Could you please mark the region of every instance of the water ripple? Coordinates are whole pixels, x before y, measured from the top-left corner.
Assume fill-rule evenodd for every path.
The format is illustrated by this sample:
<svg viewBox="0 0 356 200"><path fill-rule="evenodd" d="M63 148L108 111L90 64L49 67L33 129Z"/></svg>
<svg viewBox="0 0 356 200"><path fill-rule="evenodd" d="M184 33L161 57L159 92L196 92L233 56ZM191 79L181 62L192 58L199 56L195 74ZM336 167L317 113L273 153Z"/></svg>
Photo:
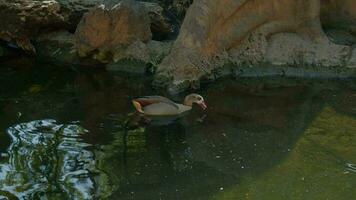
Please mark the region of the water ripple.
<svg viewBox="0 0 356 200"><path fill-rule="evenodd" d="M77 124L60 124L53 120L49 119L47 120L39 120L15 125L7 129L7 133L11 137L12 142L7 151L9 156L0 163L0 197L10 198L10 196L15 196L20 199L45 198L51 199L51 194L60 195L68 199L95 199L99 189L95 187L95 180L99 178L94 176L104 176L104 173L98 173L94 153L88 150L87 147L91 147L91 144L86 143L79 137L89 132ZM2 196L4 193L9 195Z"/></svg>
<svg viewBox="0 0 356 200"><path fill-rule="evenodd" d="M355 172L356 174L356 165L355 164L347 163L346 166L346 170L351 172Z"/></svg>

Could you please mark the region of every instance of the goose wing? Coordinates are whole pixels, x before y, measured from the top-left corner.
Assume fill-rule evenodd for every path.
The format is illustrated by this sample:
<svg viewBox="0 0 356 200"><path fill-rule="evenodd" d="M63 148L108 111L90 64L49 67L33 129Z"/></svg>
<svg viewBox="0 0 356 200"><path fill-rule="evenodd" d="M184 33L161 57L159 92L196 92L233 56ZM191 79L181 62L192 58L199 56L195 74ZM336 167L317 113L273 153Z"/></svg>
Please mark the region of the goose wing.
<svg viewBox="0 0 356 200"><path fill-rule="evenodd" d="M145 96L134 99L133 101L137 102L142 106L140 107L145 107L153 104L162 103L159 105L166 104L167 104L176 108L177 109L179 109L178 105L176 105L176 103L169 99L165 97L159 96Z"/></svg>
<svg viewBox="0 0 356 200"><path fill-rule="evenodd" d="M143 113L149 115L176 115L180 114L180 112L179 107L175 104L173 104L165 102L159 102L157 103L151 104L144 107L143 108Z"/></svg>

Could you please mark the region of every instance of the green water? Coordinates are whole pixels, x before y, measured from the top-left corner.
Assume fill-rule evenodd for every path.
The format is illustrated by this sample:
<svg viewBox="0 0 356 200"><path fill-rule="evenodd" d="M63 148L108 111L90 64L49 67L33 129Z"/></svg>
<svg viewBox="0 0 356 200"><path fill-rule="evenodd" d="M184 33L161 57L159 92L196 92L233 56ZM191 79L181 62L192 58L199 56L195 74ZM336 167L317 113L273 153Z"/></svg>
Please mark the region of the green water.
<svg viewBox="0 0 356 200"><path fill-rule="evenodd" d="M0 199L120 199L217 200L243 199L262 200L325 200L356 200L356 80L334 81L320 80L254 79L225 80L206 86L199 92L204 96L209 107L206 113L195 107L187 116L174 120L154 120L149 124L136 120L129 100L135 96L156 94L168 95L150 88L150 80L131 76L112 74L99 69L91 69L41 65L22 60L0 64ZM169 97L180 102L185 95Z"/></svg>

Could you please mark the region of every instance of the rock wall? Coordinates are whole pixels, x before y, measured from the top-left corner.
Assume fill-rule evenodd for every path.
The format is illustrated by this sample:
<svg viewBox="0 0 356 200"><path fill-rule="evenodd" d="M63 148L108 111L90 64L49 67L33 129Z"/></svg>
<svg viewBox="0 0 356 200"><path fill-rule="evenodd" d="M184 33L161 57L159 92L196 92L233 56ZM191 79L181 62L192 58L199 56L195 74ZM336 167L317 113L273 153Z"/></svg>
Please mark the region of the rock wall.
<svg viewBox="0 0 356 200"><path fill-rule="evenodd" d="M79 55L83 56L95 50L99 50L100 52L109 51L113 52L116 48L120 48L122 46L127 46L136 41L148 42L153 37L150 28L150 21L148 13L142 5L137 2L128 0L122 2L113 8L107 9L103 6L98 7L85 14L79 24L75 34L77 41L77 48Z"/></svg>
<svg viewBox="0 0 356 200"><path fill-rule="evenodd" d="M80 57L90 57L103 63L108 63L107 68L111 70L117 70L130 71L145 72L147 63L157 65L167 53L167 46L169 52L169 42L160 42L152 40L152 36L158 34L161 36L171 32L171 26L162 13L162 7L154 3L141 2L130 0L124 0L112 7L106 7L103 5L92 9L84 15L75 32L76 45L75 47ZM123 60L137 62L137 66L135 70L129 69L131 64Z"/></svg>
<svg viewBox="0 0 356 200"><path fill-rule="evenodd" d="M345 64L347 58L351 52L349 47L336 45L331 43L322 29L320 17L321 4L320 0L297 1L293 0L275 0L271 1L257 0L225 0L221 1L207 0L196 0L189 9L179 35L169 56L164 59L158 70L159 79L165 76L165 80L170 79L173 86L182 84L186 87L192 87L187 82L194 82L211 73L216 68L232 60L236 65L250 63L257 64L263 62L268 62L276 64L303 64L330 66L337 66ZM279 39L271 38L272 35L285 32L294 34L284 35ZM334 1L323 1L325 13ZM355 5L354 1L349 3Z"/></svg>
<svg viewBox="0 0 356 200"><path fill-rule="evenodd" d="M343 29L351 32L356 35L356 1L352 0L321 0L321 21L324 27L326 28L330 28Z"/></svg>
<svg viewBox="0 0 356 200"><path fill-rule="evenodd" d="M39 56L44 57L55 58L66 62L83 64L82 57L91 59L115 69L119 68L119 60L140 60L139 65L154 64L152 70L156 72L155 84L162 86L168 86L178 91L186 89L199 87L199 80L213 80L224 75L241 74L241 67L259 70L256 66L263 66L272 70L272 66L287 66L303 69L312 66L314 71L332 70L336 74L340 71L354 75L355 64L356 24L356 1L352 0L196 0L150 0L146 2L131 0L50 0L46 1L28 0L0 0L0 24L0 40L33 54L40 49ZM182 20L183 22L177 38L171 37Z"/></svg>
<svg viewBox="0 0 356 200"><path fill-rule="evenodd" d="M102 1L98 0L87 0L89 1L77 0L66 1L60 0L59 1L53 0L42 1L34 0L0 0L0 39L9 42L30 53L35 53L36 50L31 42L34 39L40 34L44 32L56 30L65 29L74 31L81 17L81 15L96 4Z"/></svg>

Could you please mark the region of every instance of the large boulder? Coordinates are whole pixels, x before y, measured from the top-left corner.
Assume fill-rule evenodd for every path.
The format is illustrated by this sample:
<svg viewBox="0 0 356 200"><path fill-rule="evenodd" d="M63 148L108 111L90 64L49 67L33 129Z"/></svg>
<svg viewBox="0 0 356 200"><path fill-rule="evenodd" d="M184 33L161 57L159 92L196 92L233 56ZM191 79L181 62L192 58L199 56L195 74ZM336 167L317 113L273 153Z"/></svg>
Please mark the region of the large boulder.
<svg viewBox="0 0 356 200"><path fill-rule="evenodd" d="M350 47L332 44L322 28L320 17L320 9L324 10L324 3L335 3L349 11L343 16L353 23L353 8L347 8L336 1L330 0L302 0L298 1L290 0L274 0L270 1L260 0L251 1L241 0L227 0L223 3L215 0L194 0L193 4L189 7L177 39L174 44L170 53L158 67L156 79L158 83L169 81L167 86L174 89L199 86L198 82L206 76L210 76L216 70L229 62L229 58L238 55L232 60L246 60L250 62L250 56L254 65L258 65L267 60L273 64L281 60L286 64L291 64L298 68L302 62L311 65L321 65L320 70L330 67L343 67L350 53ZM280 33L293 33L293 36L287 35L291 40L281 37L271 45L267 44L273 35ZM265 55L271 50L277 52L275 57L271 56L266 60ZM355 5L353 0L341 0L351 6ZM292 45L292 50L288 45ZM289 54L284 56L285 52ZM342 12L340 9L337 13Z"/></svg>
<svg viewBox="0 0 356 200"><path fill-rule="evenodd" d="M90 0L86 1L80 0L48 0L44 1L32 0L0 0L0 40L2 40L15 43L17 46L30 53L35 53L35 49L31 43L34 38L41 33L51 30L63 29L72 30L75 28L82 14L102 0Z"/></svg>
<svg viewBox="0 0 356 200"><path fill-rule="evenodd" d="M80 56L84 57L92 54L99 60L106 61L111 59L110 56L115 55L115 51L121 51L126 48L131 44L137 41L140 41L145 43L151 40L152 36L150 25L150 19L147 11L143 5L133 0L124 0L112 8L108 9L103 5L99 6L85 14L79 24L75 33L76 43L77 50Z"/></svg>

